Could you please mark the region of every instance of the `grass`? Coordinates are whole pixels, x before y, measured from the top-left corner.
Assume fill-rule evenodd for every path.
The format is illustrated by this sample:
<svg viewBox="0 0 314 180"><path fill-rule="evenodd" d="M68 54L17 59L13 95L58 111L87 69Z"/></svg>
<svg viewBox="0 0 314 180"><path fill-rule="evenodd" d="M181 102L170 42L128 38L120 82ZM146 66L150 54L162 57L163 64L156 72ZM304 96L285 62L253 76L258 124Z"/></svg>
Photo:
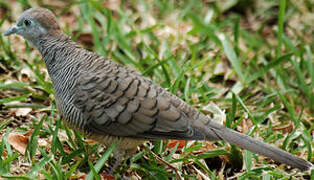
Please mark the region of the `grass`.
<svg viewBox="0 0 314 180"><path fill-rule="evenodd" d="M13 23L23 9L38 5L52 9L57 15L63 30L75 40L87 48L120 63L137 70L204 113L232 128L275 145L313 163L314 99L313 26L309 14L313 13L313 2L307 0L298 2L285 0L273 1L190 1L110 1L106 2L89 0L73 1L65 2L57 1L53 4L46 4L42 1L24 1L0 2L0 21L1 33ZM56 108L52 87L44 63L37 51L16 36L7 38L0 35L0 130L1 134L0 147L0 177L11 179L100 179L105 178L105 168L116 145L107 148L84 139L80 134L67 128L61 121ZM128 177L148 179L175 179L179 176L192 179L206 178L215 179L314 179L314 172L300 172L249 152L223 142L188 142L184 145L169 140L144 143L130 159L125 159L122 164L116 171L115 178ZM25 156L18 153L9 143L8 137L11 132L27 133L30 129L34 130L29 138ZM174 146L169 145L174 142Z"/></svg>

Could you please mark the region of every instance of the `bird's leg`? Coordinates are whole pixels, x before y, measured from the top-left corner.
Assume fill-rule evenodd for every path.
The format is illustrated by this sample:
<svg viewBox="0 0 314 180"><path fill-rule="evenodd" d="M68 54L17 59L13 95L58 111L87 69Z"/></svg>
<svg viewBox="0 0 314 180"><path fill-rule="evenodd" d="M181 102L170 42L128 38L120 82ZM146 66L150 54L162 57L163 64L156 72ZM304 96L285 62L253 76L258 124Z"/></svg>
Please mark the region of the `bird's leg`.
<svg viewBox="0 0 314 180"><path fill-rule="evenodd" d="M123 150L117 149L116 149L113 154L113 159L109 162L109 166L106 170L107 173L111 175L113 175L113 174L118 166L120 165L122 161L124 156L125 156L125 152Z"/></svg>

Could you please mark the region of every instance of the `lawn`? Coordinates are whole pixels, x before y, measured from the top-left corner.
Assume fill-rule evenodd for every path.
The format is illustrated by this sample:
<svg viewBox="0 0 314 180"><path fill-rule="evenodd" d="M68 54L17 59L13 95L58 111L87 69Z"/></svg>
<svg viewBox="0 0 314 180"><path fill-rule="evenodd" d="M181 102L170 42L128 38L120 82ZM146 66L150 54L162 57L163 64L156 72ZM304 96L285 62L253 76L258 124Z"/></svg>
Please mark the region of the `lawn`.
<svg viewBox="0 0 314 180"><path fill-rule="evenodd" d="M126 176L135 179L314 179L314 172L302 172L224 142L184 141L170 140L147 142L140 146L135 155L125 159L112 176L105 173L116 145L105 147L92 140L86 139L79 133L71 130L63 124L56 108L53 87L44 64L38 51L18 36L5 37L1 34L14 24L21 13L31 7L41 6L51 9L57 16L63 31L86 48L133 69L137 70L213 119L231 128L278 147L310 162L314 162L314 67L313 55L314 47L314 1L280 0L275 1L233 0L226 1L212 0L169 1L165 0L110 0L106 1L86 0L55 1L33 0L0 1L0 173L0 177L11 179L120 179Z"/></svg>

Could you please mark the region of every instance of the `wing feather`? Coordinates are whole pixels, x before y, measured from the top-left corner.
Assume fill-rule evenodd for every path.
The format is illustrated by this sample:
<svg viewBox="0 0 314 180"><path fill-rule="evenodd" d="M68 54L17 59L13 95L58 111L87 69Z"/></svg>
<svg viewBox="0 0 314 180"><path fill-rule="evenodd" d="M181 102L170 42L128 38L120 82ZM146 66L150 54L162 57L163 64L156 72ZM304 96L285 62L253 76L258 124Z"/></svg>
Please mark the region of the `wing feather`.
<svg viewBox="0 0 314 180"><path fill-rule="evenodd" d="M156 85L146 78L134 71L126 68L113 62L104 60L99 61L95 60L93 67L100 63L103 69L94 69L90 70L87 68L82 70L78 78L74 94L75 99L74 104L84 115L86 121L84 129L88 129L89 133L94 133L110 135L154 139L160 139L167 138L169 132L174 137L185 139L195 139L193 131L190 127L189 121L190 117L182 110L181 105L183 101Z"/></svg>

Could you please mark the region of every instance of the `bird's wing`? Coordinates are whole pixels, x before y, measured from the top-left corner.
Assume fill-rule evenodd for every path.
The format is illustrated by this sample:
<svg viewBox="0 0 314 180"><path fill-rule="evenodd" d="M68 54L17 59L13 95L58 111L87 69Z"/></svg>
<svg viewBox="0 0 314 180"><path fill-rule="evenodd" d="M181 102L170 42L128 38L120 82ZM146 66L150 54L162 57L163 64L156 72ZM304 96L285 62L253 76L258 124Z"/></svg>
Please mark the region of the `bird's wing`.
<svg viewBox="0 0 314 180"><path fill-rule="evenodd" d="M102 59L101 61L95 61L83 68L78 78L74 94L74 104L83 114L85 122L85 128L88 132L92 133L149 139L177 138L180 139L202 139L205 138L191 127L189 115L182 110L182 103L188 107L182 100L156 85L150 80L144 77L137 72L124 67L111 61Z"/></svg>

